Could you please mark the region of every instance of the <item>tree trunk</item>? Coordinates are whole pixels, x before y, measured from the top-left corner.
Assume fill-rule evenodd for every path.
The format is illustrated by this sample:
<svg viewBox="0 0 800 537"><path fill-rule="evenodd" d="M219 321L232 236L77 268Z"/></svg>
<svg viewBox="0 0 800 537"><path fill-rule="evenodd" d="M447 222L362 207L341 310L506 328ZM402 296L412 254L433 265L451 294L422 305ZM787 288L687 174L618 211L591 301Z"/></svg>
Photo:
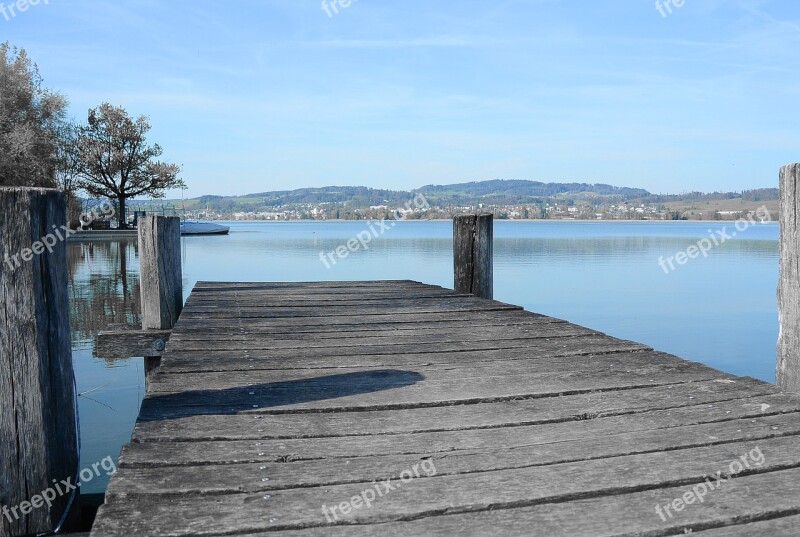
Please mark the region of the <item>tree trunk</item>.
<svg viewBox="0 0 800 537"><path fill-rule="evenodd" d="M127 229L126 210L126 201L127 197L121 194L118 198L118 225L119 229Z"/></svg>

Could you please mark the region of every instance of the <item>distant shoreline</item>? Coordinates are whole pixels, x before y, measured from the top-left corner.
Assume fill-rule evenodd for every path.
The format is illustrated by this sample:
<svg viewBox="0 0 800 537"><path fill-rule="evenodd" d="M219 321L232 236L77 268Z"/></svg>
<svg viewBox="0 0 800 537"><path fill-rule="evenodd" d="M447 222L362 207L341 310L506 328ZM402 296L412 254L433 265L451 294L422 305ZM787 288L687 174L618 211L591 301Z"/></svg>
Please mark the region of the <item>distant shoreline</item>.
<svg viewBox="0 0 800 537"><path fill-rule="evenodd" d="M741 219L719 220L700 220L696 219L682 220L618 220L604 219L600 220L594 219L495 219L495 223L500 222L537 222L548 223L561 222L565 223L570 222L579 222L584 223L588 222L605 223L706 223L712 224L735 223ZM343 219L309 220L262 220L258 219L248 220L224 219L209 220L208 221L234 223L254 223L258 222L263 223L318 223L333 222L337 223L358 222L374 222L379 219L365 219L361 220ZM400 222L452 222L452 219L414 219L412 220L404 220ZM756 222L760 224L773 223L778 223L774 220L764 222Z"/></svg>

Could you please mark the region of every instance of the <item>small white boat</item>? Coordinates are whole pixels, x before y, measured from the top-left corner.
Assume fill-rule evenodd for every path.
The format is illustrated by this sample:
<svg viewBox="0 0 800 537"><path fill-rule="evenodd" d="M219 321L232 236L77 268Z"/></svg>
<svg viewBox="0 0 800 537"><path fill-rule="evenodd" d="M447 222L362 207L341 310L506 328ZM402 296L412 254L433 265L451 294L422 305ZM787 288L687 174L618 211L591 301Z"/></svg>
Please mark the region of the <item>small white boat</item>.
<svg viewBox="0 0 800 537"><path fill-rule="evenodd" d="M191 221L182 221L180 225L181 235L226 235L230 232L230 227L209 222Z"/></svg>

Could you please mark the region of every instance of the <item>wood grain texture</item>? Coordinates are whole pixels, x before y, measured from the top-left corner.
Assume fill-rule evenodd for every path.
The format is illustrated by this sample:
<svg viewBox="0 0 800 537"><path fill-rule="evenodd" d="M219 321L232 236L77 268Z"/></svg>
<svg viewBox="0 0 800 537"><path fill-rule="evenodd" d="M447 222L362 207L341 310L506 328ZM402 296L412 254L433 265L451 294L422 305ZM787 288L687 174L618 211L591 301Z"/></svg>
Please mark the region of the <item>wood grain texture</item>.
<svg viewBox="0 0 800 537"><path fill-rule="evenodd" d="M778 387L785 391L800 392L800 221L798 214L800 207L800 163L783 167L780 172L780 228L779 249L780 269L778 291L779 335L777 353L776 380Z"/></svg>
<svg viewBox="0 0 800 537"><path fill-rule="evenodd" d="M257 440L271 438L300 438L383 435L419 432L456 431L466 429L486 429L576 421L702 405L715 405L737 399L748 401L758 396L773 395L777 388L758 381L743 379L737 382L701 381L619 391L596 391L572 395L457 405L357 412L319 413L306 413L301 421L296 415L269 411L228 415L191 415L181 418L167 419L157 406L148 406L142 413L133 434L133 442L184 442L204 440ZM764 405L750 401L741 404L752 404L760 410ZM253 420L258 414L262 420Z"/></svg>
<svg viewBox="0 0 800 537"><path fill-rule="evenodd" d="M160 357L163 353L165 346L171 335L171 330L144 330L130 329L126 330L104 331L97 333L94 342L94 355L106 359L125 359L133 357Z"/></svg>
<svg viewBox="0 0 800 537"><path fill-rule="evenodd" d="M736 520L734 512L750 516L768 507L767 498L776 508L790 512L800 507L800 456L785 438L655 453L620 456L615 462L626 472L617 474L608 471L606 460L594 460L518 469L454 475L422 475L378 499L374 508L355 510L337 521L339 525L359 524L358 529L348 526L348 534L365 534L363 526L372 526L370 534L400 534L400 524L386 524L417 519L414 524L406 525L404 535L492 535L530 535L533 527L536 535L627 535L667 528L716 526ZM235 529L239 533L310 528L331 529L321 507L337 505L375 486L372 481L272 491L268 499L263 492L178 496L168 503L153 495L126 497L106 506L100 528L120 525L137 534L156 524L162 535L218 535ZM762 465L725 483L719 491L709 491L702 503L697 502L664 523L657 513L654 506L668 504L719 469L725 479L733 474L729 470L730 462L759 447L765 458ZM125 506L125 501L135 501L147 515L146 520ZM252 482L266 473L253 472ZM174 521L189 523L182 527Z"/></svg>
<svg viewBox="0 0 800 537"><path fill-rule="evenodd" d="M182 310L183 304L180 241L180 219L176 217L169 217L148 215L139 220L138 229L142 314L142 329L167 330L173 328Z"/></svg>
<svg viewBox="0 0 800 537"><path fill-rule="evenodd" d="M769 518L765 520L733 526L725 526L715 529L697 532L694 533L702 537L751 537L758 536L781 537L797 537L800 526L800 516L780 516L777 518Z"/></svg>
<svg viewBox="0 0 800 537"><path fill-rule="evenodd" d="M78 465L75 398L67 290L67 264L65 243L55 231L66 222L64 194L53 190L18 188L0 188L0 291L2 298L0 309L0 506L15 507L51 486L52 480L74 478ZM55 528L67 508L69 496L57 498L51 509L45 505L16 520L0 516L0 537L15 536L47 532ZM36 243L49 245L49 249L36 253Z"/></svg>
<svg viewBox="0 0 800 537"><path fill-rule="evenodd" d="M600 336L586 336L570 345L559 339L538 341L535 355L530 348L503 348L500 344L482 350L430 352L405 354L395 349L387 349L380 355L368 351L356 352L338 357L323 350L304 352L211 350L202 352L192 351L175 351L164 367L166 371L177 373L228 371L240 371L349 368L374 368L386 365L394 367L426 367L450 364L470 364L522 361L537 359L547 361L548 352L552 353L552 363L575 362L606 354L646 351L651 349L641 344Z"/></svg>
<svg viewBox="0 0 800 537"><path fill-rule="evenodd" d="M471 294L481 298L493 299L493 215L489 214L455 216L453 221L454 235L454 288L457 292Z"/></svg>
<svg viewBox="0 0 800 537"><path fill-rule="evenodd" d="M800 397L754 379L737 377L630 342L492 301L406 281L402 282L254 283L200 282L188 300L164 356L160 373L151 382L130 444L125 447L92 535L342 535L669 535L764 523L800 514L800 497L795 492L800 463ZM756 446L764 450L765 463L735 478L693 512L663 522L654 510ZM423 462L436 465L436 475L421 475L367 508L330 523L321 507L336 505Z"/></svg>
<svg viewBox="0 0 800 537"><path fill-rule="evenodd" d="M635 416L628 429L626 420L609 418L571 422L563 422L535 426L505 427L437 433L416 433L359 437L322 437L316 438L240 441L154 442L131 445L124 450L122 467L162 467L220 465L240 463L276 463L346 459L352 462L357 458L411 455L447 458L478 451L484 457L504 457L502 451L526 452L531 463L544 464L592 458L607 458L625 454L664 450L696 445L721 444L752 438L766 438L800 433L798 414L791 405L784 408L790 413L761 416L755 407L738 408L734 402L721 407L737 412L722 417L714 412L703 414L701 408L694 411ZM686 424L681 425L677 420L686 417ZM659 418L648 423L650 417Z"/></svg>
<svg viewBox="0 0 800 537"><path fill-rule="evenodd" d="M138 465L134 463L124 465L109 491L109 496L188 494L215 494L254 493L396 479L401 472L427 457L435 463L437 477L474 474L506 470L533 468L639 454L675 452L705 447L710 451L730 449L729 445L747 441L762 444L769 443L791 447L797 440L789 436L774 436L768 423L783 423L776 417L754 426L750 420L738 420L721 424L719 430L724 440L713 442L699 434L696 426L624 432L615 435L547 442L531 445L487 447L438 453L432 452L305 459L238 461L176 466ZM138 454L131 453L136 449L133 445L125 455L139 461L152 450ZM642 443L626 449L625 441ZM261 475L269 477L268 481L252 478ZM789 430L796 434L798 427L796 422ZM166 445L171 452L176 446ZM266 471L257 471L266 464ZM212 480L207 477L217 474Z"/></svg>

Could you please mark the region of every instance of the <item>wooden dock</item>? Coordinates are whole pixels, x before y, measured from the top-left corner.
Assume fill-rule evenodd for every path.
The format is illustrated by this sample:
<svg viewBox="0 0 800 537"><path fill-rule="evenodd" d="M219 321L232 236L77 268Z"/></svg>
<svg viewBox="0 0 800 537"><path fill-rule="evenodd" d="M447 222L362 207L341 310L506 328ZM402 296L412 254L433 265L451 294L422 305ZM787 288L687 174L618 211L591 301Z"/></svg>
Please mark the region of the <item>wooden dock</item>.
<svg viewBox="0 0 800 537"><path fill-rule="evenodd" d="M130 444L126 446L91 536L274 535L308 537L452 535L553 536L797 536L800 523L800 224L800 166L781 168L779 319L776 386L727 374L575 325L493 301L492 215L459 215L454 218L454 291L410 281L287 283L199 283L183 305L179 220L147 215L138 226L143 325L119 327L96 336L97 356L144 356L149 388ZM0 188L0 206L6 219L0 229L0 285L4 298L0 323L0 537L24 537L84 528L83 502L76 488L54 491L52 484L81 480L67 294L66 248L57 226L66 219L64 193L44 189Z"/></svg>
<svg viewBox="0 0 800 537"><path fill-rule="evenodd" d="M732 375L513 306L411 281L334 283L199 283L191 293L167 346L160 372L152 380L130 445L126 446L91 535L95 537L278 534L296 537L319 536L513 535L574 536L699 534L705 536L797 536L800 517L800 396L779 393L774 385Z"/></svg>

